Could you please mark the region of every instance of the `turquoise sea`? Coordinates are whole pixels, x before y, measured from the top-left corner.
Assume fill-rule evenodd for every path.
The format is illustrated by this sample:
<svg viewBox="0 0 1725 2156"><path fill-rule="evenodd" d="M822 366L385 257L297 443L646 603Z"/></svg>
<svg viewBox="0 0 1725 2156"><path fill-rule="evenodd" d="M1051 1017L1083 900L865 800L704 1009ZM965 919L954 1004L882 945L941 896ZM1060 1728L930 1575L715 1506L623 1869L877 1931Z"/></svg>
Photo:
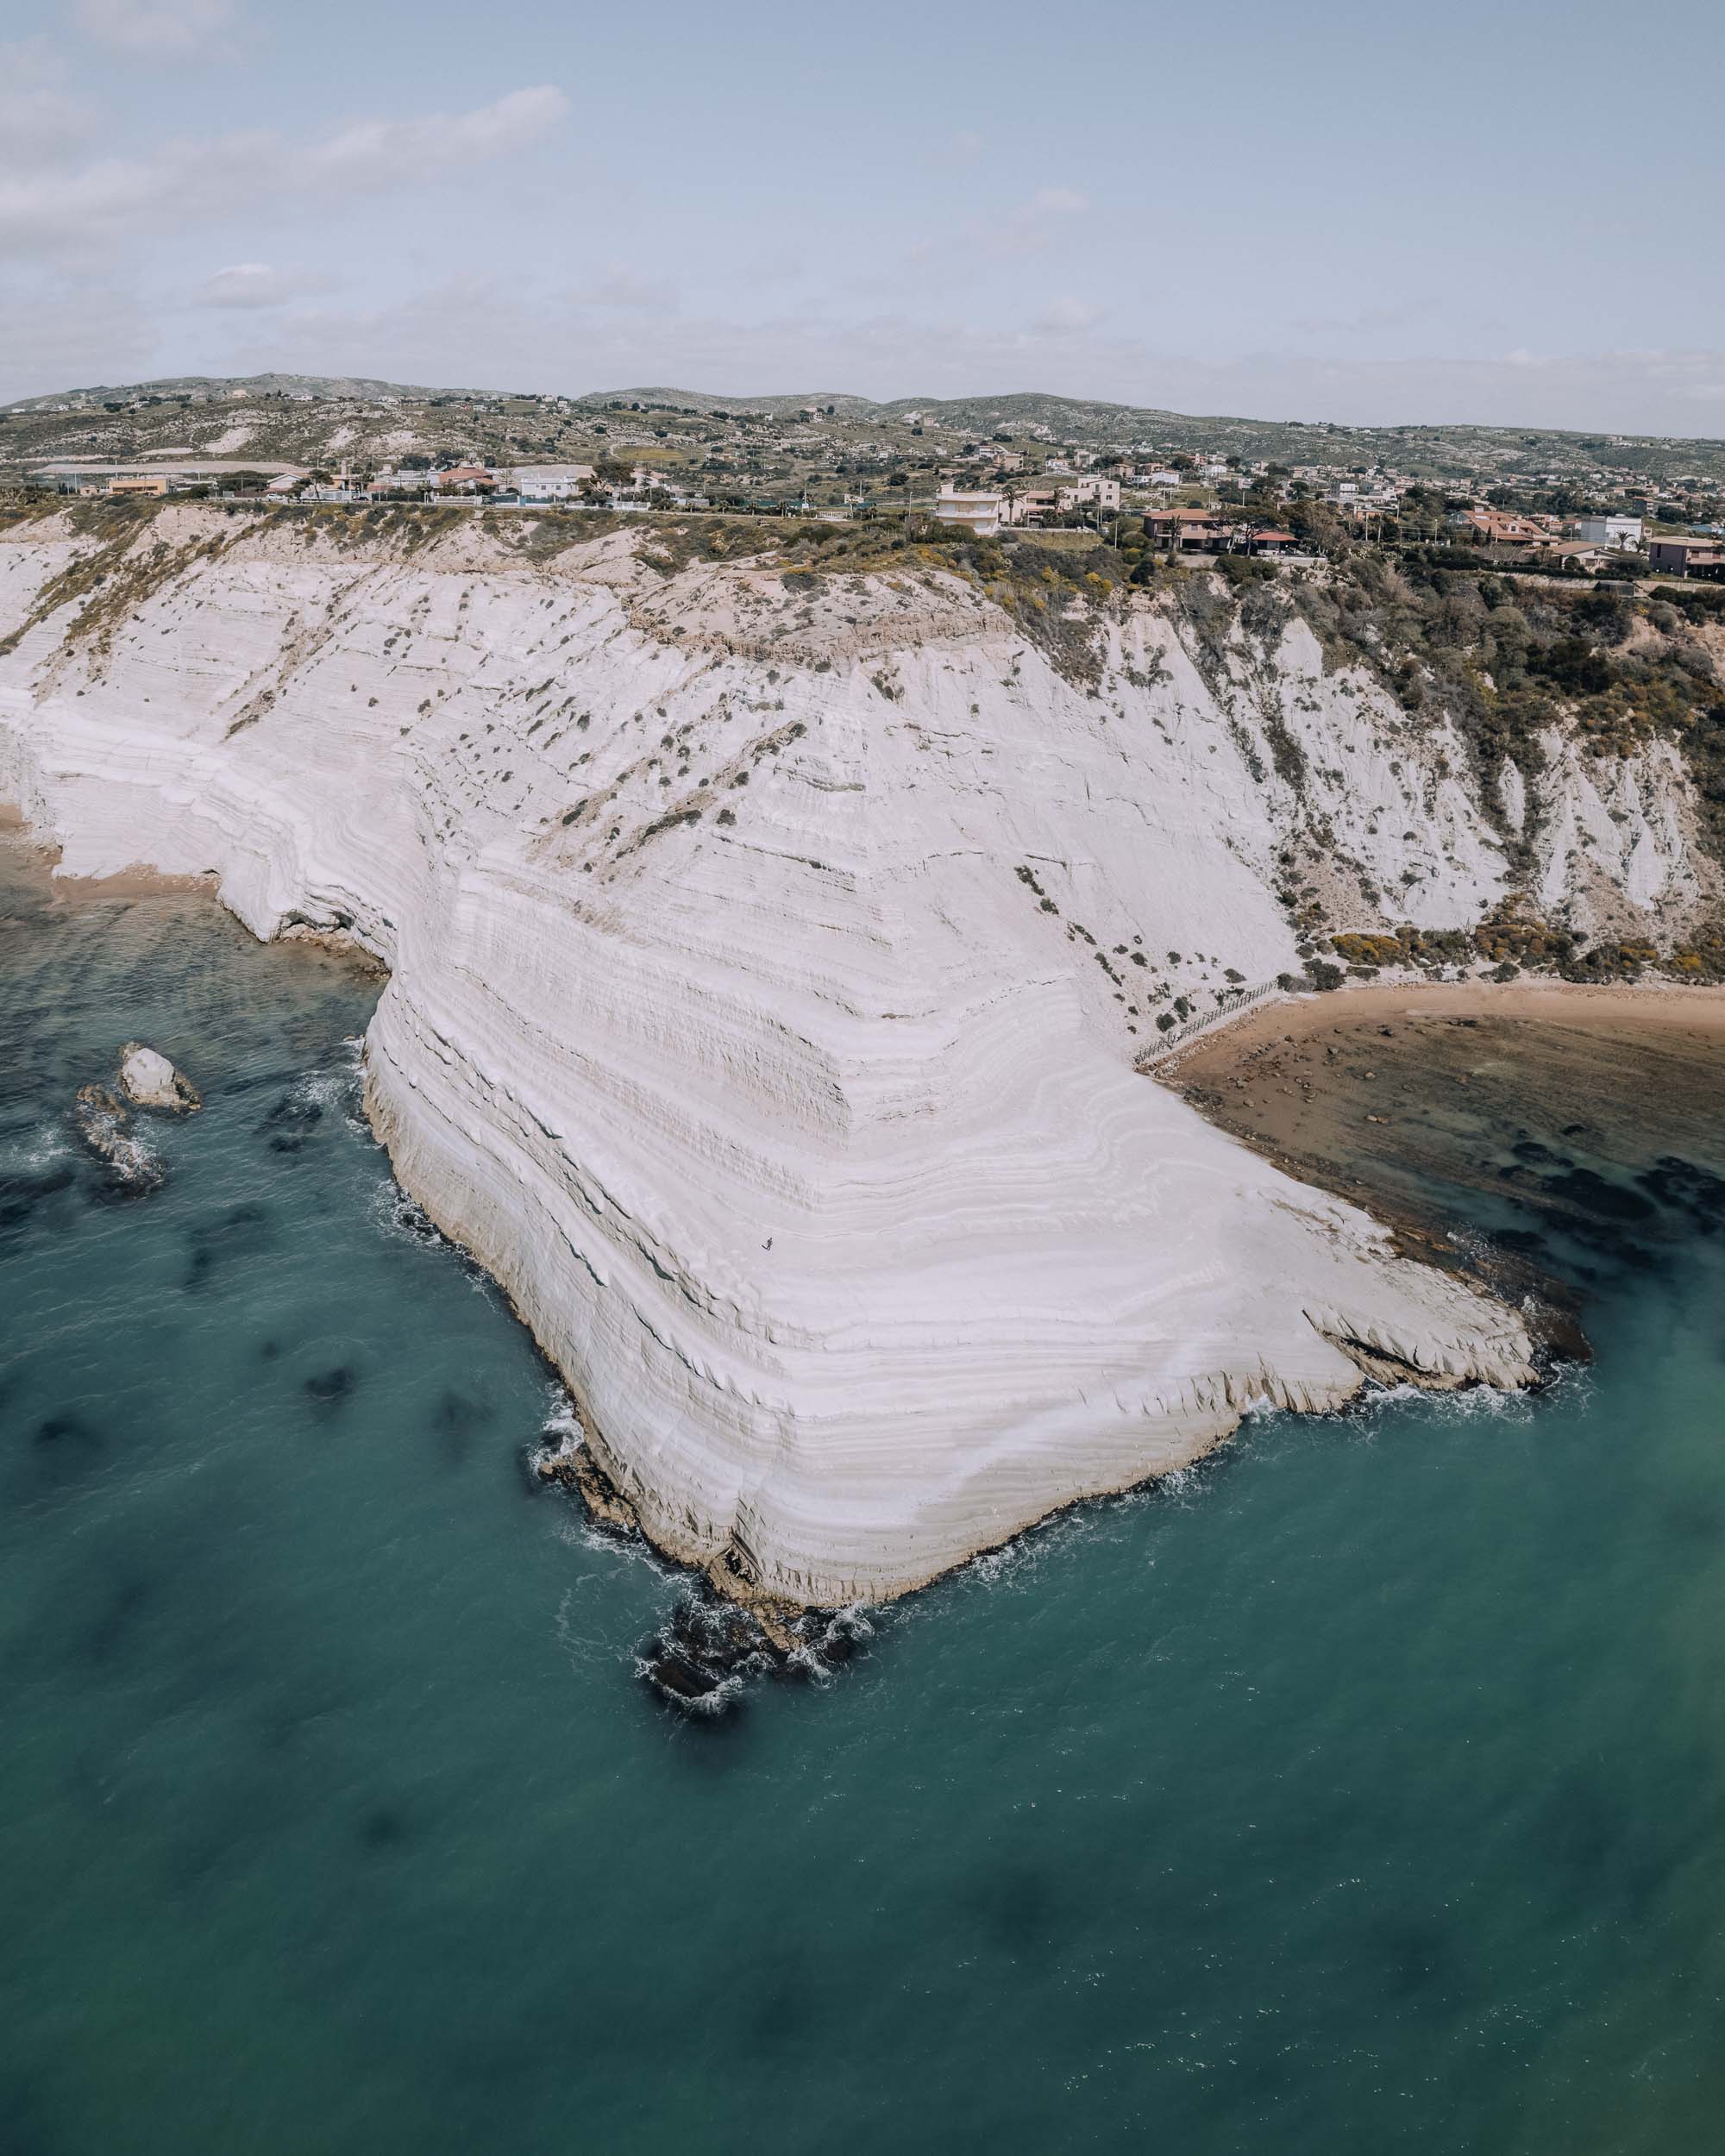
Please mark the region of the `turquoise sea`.
<svg viewBox="0 0 1725 2156"><path fill-rule="evenodd" d="M1324 1422L1269 1418L1170 1487L1074 1514L911 1601L874 1614L861 1652L824 1683L758 1683L723 1722L686 1720L638 1682L635 1652L687 1590L644 1551L599 1537L525 1465L561 1395L496 1292L402 1202L356 1113L354 1048L375 986L315 950L260 947L200 897L59 898L9 840L0 893L0 2140L5 2156L423 2156L491 2152L1170 2151L1178 2156L1710 2151L1725 2117L1725 1247L1716 1185L1666 1169L1585 1243L1551 1245L1582 1276L1596 1362L1533 1401L1395 1399ZM116 1202L70 1130L71 1100L135 1035L167 1050L205 1091L200 1115L150 1127L171 1174L160 1193ZM1478 1226L1527 1218L1472 1194Z"/></svg>

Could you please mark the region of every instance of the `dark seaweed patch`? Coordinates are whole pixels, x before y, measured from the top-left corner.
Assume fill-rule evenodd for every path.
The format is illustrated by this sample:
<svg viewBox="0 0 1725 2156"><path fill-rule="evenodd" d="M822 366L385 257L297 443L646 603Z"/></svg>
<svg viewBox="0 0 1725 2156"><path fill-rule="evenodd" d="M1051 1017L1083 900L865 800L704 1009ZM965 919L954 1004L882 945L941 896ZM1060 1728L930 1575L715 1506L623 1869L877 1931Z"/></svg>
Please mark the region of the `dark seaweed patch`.
<svg viewBox="0 0 1725 2156"><path fill-rule="evenodd" d="M320 1409L333 1410L350 1396L357 1385L357 1376L351 1366L342 1365L316 1374L304 1380L303 1389L309 1399Z"/></svg>
<svg viewBox="0 0 1725 2156"><path fill-rule="evenodd" d="M995 1953L1018 1963L1044 1963L1058 1949L1073 1925L1074 1915L1066 1898L1055 1891L1047 1873L1038 1866L1019 1860L993 1867L975 1877L962 1895L963 1906Z"/></svg>
<svg viewBox="0 0 1725 2156"><path fill-rule="evenodd" d="M1578 1244L1629 1270L1648 1270L1659 1263L1654 1253L1643 1244L1613 1223L1584 1217L1564 1221L1564 1232Z"/></svg>
<svg viewBox="0 0 1725 2156"><path fill-rule="evenodd" d="M97 1468L107 1449L102 1433L79 1413L69 1409L51 1413L37 1422L32 1432L28 1455L31 1476L44 1491L76 1480Z"/></svg>
<svg viewBox="0 0 1725 2156"><path fill-rule="evenodd" d="M46 1199L71 1187L76 1178L72 1164L63 1162L38 1173L10 1174L0 1177L0 1232L23 1225Z"/></svg>
<svg viewBox="0 0 1725 2156"><path fill-rule="evenodd" d="M59 1450L75 1449L94 1451L102 1449L100 1437L83 1417L69 1410L51 1414L38 1424L34 1432L34 1442L38 1447Z"/></svg>
<svg viewBox="0 0 1725 2156"><path fill-rule="evenodd" d="M1542 1186L1546 1194L1597 1219L1620 1223L1648 1221L1654 1218L1657 1208L1646 1194L1610 1181L1590 1169L1577 1169L1568 1173L1543 1178Z"/></svg>
<svg viewBox="0 0 1725 2156"><path fill-rule="evenodd" d="M1725 1219L1725 1179L1702 1167L1675 1156L1663 1156L1651 1169L1636 1178L1640 1188L1656 1204L1690 1213L1705 1234Z"/></svg>
<svg viewBox="0 0 1725 2156"><path fill-rule="evenodd" d="M221 1263L254 1255L268 1244L268 1209L254 1202L246 1202L199 1224L192 1230L187 1269L182 1285L189 1291L201 1287Z"/></svg>
<svg viewBox="0 0 1725 2156"><path fill-rule="evenodd" d="M401 1848L411 1837L404 1814L394 1807L380 1806L368 1812L361 1822L357 1837L361 1848L371 1852L381 1853Z"/></svg>
<svg viewBox="0 0 1725 2156"><path fill-rule="evenodd" d="M433 1426L446 1458L453 1467L464 1463L469 1453L474 1432L492 1420L493 1411L486 1404L475 1401L453 1389L445 1390L433 1415Z"/></svg>
<svg viewBox="0 0 1725 2156"><path fill-rule="evenodd" d="M287 1155L298 1154L324 1116L322 1105L291 1093L279 1098L256 1125L258 1134L267 1138L271 1150Z"/></svg>

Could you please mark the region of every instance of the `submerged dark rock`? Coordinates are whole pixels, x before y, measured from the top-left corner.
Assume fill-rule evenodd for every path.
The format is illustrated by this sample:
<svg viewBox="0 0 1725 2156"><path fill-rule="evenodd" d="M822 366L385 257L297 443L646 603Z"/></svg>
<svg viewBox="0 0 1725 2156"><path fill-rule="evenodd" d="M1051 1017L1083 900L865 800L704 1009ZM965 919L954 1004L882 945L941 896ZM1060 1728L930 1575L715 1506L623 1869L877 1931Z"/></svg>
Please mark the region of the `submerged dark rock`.
<svg viewBox="0 0 1725 2156"><path fill-rule="evenodd" d="M766 1677L820 1679L852 1657L873 1630L859 1610L805 1609L750 1593L746 1575L726 1559L727 1551L698 1576L663 1625L637 1648L636 1672L662 1701L681 1711L710 1720L729 1714L740 1703L747 1683ZM593 1525L609 1533L632 1536L640 1532L636 1508L612 1481L585 1442L571 1442L568 1428L555 1426L544 1433L549 1447L530 1458L533 1475L539 1484L555 1483L580 1499Z"/></svg>
<svg viewBox="0 0 1725 2156"><path fill-rule="evenodd" d="M368 1812L361 1822L358 1837L361 1846L368 1852L386 1852L398 1849L410 1839L410 1830L404 1814L392 1806L380 1806Z"/></svg>
<svg viewBox="0 0 1725 2156"><path fill-rule="evenodd" d="M267 1245L269 1214L265 1206L248 1201L200 1223L192 1230L185 1288L196 1290L222 1263L255 1254Z"/></svg>
<svg viewBox="0 0 1725 2156"><path fill-rule="evenodd" d="M433 1422L446 1463L455 1469L464 1464L469 1455L474 1433L492 1419L493 1410L487 1405L452 1388L446 1388L433 1415Z"/></svg>
<svg viewBox="0 0 1725 2156"><path fill-rule="evenodd" d="M1725 1222L1725 1178L1678 1156L1665 1155L1636 1179L1640 1188L1659 1205L1688 1213L1703 1233L1711 1233L1719 1223Z"/></svg>
<svg viewBox="0 0 1725 2156"><path fill-rule="evenodd" d="M300 1152L310 1134L324 1118L322 1104L292 1093L284 1095L267 1112L256 1127L259 1134L267 1138L271 1150L288 1155Z"/></svg>
<svg viewBox="0 0 1725 2156"><path fill-rule="evenodd" d="M49 1197L69 1188L74 1180L72 1167L62 1160L38 1171L23 1171L0 1175L0 1231L20 1225L29 1219L38 1205Z"/></svg>
<svg viewBox="0 0 1725 2156"><path fill-rule="evenodd" d="M89 1450L100 1449L100 1437L85 1418L73 1409L51 1413L40 1421L34 1434L37 1446L57 1447L72 1445Z"/></svg>
<svg viewBox="0 0 1725 2156"><path fill-rule="evenodd" d="M110 1194L140 1197L163 1187L168 1178L160 1160L130 1131L131 1112L123 1100L106 1087L88 1084L78 1090L75 1099L72 1121L85 1146L107 1169L105 1180Z"/></svg>
<svg viewBox="0 0 1725 2156"><path fill-rule="evenodd" d="M602 1528L624 1534L639 1533L639 1518L633 1505L613 1484L585 1444L568 1445L555 1429L544 1434L558 1439L557 1448L540 1452L534 1470L541 1482L555 1482L580 1498L593 1522Z"/></svg>
<svg viewBox="0 0 1725 2156"><path fill-rule="evenodd" d="M1642 1193L1609 1180L1590 1169L1578 1167L1564 1175L1544 1177L1542 1186L1546 1194L1599 1219L1619 1223L1644 1222L1653 1219L1657 1210L1653 1201Z"/></svg>
<svg viewBox="0 0 1725 2156"><path fill-rule="evenodd" d="M350 1366L337 1366L328 1370L315 1374L304 1381L303 1389L316 1406L326 1408L333 1407L350 1395L357 1382L356 1374Z"/></svg>
<svg viewBox="0 0 1725 2156"><path fill-rule="evenodd" d="M775 1604L753 1608L731 1601L705 1588L693 1590L679 1602L667 1622L637 1650L637 1673L663 1702L683 1713L712 1720L736 1711L749 1682L770 1677L818 1681L852 1657L872 1630L858 1611L789 1610Z"/></svg>

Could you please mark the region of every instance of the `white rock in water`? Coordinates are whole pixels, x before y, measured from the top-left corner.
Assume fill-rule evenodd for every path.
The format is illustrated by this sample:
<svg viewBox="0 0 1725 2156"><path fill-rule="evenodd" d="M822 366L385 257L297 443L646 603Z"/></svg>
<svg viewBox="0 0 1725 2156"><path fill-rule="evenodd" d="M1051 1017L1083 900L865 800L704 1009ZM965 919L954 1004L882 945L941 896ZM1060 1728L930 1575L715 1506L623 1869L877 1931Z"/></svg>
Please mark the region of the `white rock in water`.
<svg viewBox="0 0 1725 2156"><path fill-rule="evenodd" d="M169 1059L146 1044L132 1041L122 1049L120 1069L120 1083L128 1098L137 1106L182 1112L201 1106L197 1090Z"/></svg>

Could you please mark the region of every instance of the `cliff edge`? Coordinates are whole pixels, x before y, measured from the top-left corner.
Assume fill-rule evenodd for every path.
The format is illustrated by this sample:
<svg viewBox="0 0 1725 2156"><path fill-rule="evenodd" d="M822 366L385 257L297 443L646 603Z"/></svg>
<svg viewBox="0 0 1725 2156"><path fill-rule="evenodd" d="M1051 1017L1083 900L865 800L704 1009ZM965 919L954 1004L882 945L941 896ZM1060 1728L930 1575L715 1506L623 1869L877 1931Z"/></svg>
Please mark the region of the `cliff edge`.
<svg viewBox="0 0 1725 2156"><path fill-rule="evenodd" d="M218 877L224 901L261 937L299 924L350 931L391 969L366 1045L368 1104L403 1185L498 1277L585 1404L596 1457L662 1547L792 1601L831 1604L906 1590L1077 1496L1123 1488L1203 1453L1256 1404L1331 1408L1387 1368L1434 1383L1527 1382L1533 1349L1518 1316L1455 1280L1402 1260L1364 1213L1283 1176L1133 1069L1163 1019L1300 965L1289 862L1340 888L1390 890L1413 920L1473 921L1509 889L1514 845L1442 718L1408 713L1365 674L1335 668L1297 617L1254 648L1238 629L1206 649L1165 605L1057 601L1091 655L1076 670L970 576L938 570L787 577L760 561L652 560L633 534L559 541L471 523L412 538L173 508L110 536L41 517L0 532L0 784L81 875L135 865ZM1656 743L1605 774L1549 761L1574 868L1538 866L1576 899L1675 921L1712 890L1681 761Z"/></svg>

